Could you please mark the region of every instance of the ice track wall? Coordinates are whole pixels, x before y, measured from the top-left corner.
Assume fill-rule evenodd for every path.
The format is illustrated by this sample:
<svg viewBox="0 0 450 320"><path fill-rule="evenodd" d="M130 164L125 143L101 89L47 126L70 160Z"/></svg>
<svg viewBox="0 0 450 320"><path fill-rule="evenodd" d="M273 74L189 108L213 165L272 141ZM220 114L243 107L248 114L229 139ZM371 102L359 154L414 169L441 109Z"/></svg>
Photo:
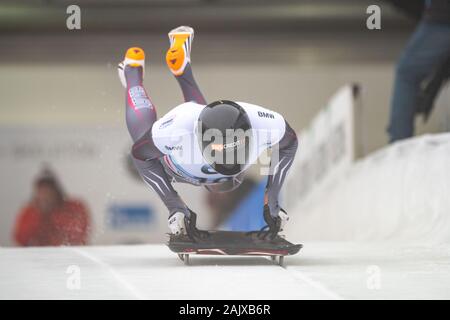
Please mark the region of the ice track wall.
<svg viewBox="0 0 450 320"><path fill-rule="evenodd" d="M450 134L440 134L438 135L428 135L400 142L385 148L356 163L340 176L314 192L311 196L291 207L292 222L287 232L292 238L307 240L354 240L358 241L389 240L440 243L450 241Z"/></svg>

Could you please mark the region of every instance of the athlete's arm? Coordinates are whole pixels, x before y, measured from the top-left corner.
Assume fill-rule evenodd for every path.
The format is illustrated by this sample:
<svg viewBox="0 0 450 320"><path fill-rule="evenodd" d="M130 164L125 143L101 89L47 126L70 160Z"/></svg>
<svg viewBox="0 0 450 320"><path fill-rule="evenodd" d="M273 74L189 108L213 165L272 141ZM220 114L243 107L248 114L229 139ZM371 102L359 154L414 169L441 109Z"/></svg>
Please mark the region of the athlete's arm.
<svg viewBox="0 0 450 320"><path fill-rule="evenodd" d="M278 156L276 155L277 151L277 146L273 147L271 166L274 171L270 173L266 187L265 200L265 204L269 206L270 214L274 217L278 215L280 208L278 201L278 197L288 171L293 162L298 146L298 140L295 131L291 128L287 122L285 132L282 138L278 143Z"/></svg>
<svg viewBox="0 0 450 320"><path fill-rule="evenodd" d="M173 187L168 176L165 171L159 159L163 154L155 145L152 138L150 129L143 137L135 142L132 149L132 155L134 164L140 175L146 184L152 188L159 196L169 211L169 216L176 212L181 212L188 216L189 216L189 210L176 191Z"/></svg>

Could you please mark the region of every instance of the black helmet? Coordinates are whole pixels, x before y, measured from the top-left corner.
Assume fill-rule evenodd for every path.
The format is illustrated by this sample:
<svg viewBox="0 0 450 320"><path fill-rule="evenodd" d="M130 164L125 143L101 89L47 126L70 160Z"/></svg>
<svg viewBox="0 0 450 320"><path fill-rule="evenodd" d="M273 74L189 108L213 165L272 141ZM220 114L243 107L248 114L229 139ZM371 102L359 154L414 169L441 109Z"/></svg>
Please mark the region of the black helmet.
<svg viewBox="0 0 450 320"><path fill-rule="evenodd" d="M201 151L205 160L213 169L222 174L227 175L235 175L243 170L248 161L250 149L251 133L251 124L247 114L241 106L235 102L226 100L220 100L209 104L202 110L199 116L197 128L197 136Z"/></svg>

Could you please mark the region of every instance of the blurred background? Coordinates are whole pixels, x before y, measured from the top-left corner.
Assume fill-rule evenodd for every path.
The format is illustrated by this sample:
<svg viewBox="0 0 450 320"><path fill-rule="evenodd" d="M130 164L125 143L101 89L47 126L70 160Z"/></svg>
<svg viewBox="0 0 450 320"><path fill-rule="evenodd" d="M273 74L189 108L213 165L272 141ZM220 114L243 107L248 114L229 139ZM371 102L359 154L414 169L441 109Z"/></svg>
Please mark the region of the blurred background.
<svg viewBox="0 0 450 320"><path fill-rule="evenodd" d="M310 0L81 0L14 1L3 0L0 5L0 245L119 244L161 242L166 240L167 211L155 194L142 183L130 163L128 155L131 143L125 124L124 91L118 79L116 66L129 46L141 46L147 53L145 85L161 116L183 101L181 92L164 62L165 53L168 48L167 32L179 25L191 25L196 31L192 54L192 66L198 83L209 102L222 98L258 104L281 113L297 132L307 131L338 91L346 86L351 88L350 106L352 143L350 162L354 163L384 148L388 142L387 128L396 62L415 27L422 11L422 1ZM262 208L258 201L263 191L264 178L253 169L248 180L235 194L215 196L200 188L179 184L175 187L199 216L200 227L208 228L253 228L250 221L261 220ZM32 225L38 222L31 204L39 197L57 199L58 190L64 193L61 210L72 215L56 227L47 223L46 232L59 232L67 227L76 232L50 239L43 235L32 236ZM435 107L427 122L417 119L416 134L445 132L450 130L450 95L447 87L436 98ZM76 3L81 9L81 30L70 30L66 27L67 7ZM381 8L381 30L369 30L366 26L368 6L374 4ZM291 180L287 200L297 198L301 188L314 188L313 184L297 185ZM302 217L294 208L299 205L289 204L297 224L302 224ZM293 167L293 177L304 168L299 164ZM291 229L291 233L302 239L300 229ZM313 228L318 238L327 238ZM302 153L302 135L300 135L300 153Z"/></svg>

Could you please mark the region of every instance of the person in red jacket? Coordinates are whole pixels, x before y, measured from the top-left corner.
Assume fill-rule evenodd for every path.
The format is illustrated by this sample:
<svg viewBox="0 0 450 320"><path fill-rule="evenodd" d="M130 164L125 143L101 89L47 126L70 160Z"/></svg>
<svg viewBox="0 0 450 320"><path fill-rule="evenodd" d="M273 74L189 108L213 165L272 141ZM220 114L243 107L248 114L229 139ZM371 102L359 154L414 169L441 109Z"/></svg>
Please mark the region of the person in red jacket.
<svg viewBox="0 0 450 320"><path fill-rule="evenodd" d="M88 243L89 223L89 214L87 208L81 201L67 198L57 180L51 172L47 170L34 183L33 195L32 199L20 212L16 220L14 231L14 239L19 246L50 246L73 245L84 245Z"/></svg>

